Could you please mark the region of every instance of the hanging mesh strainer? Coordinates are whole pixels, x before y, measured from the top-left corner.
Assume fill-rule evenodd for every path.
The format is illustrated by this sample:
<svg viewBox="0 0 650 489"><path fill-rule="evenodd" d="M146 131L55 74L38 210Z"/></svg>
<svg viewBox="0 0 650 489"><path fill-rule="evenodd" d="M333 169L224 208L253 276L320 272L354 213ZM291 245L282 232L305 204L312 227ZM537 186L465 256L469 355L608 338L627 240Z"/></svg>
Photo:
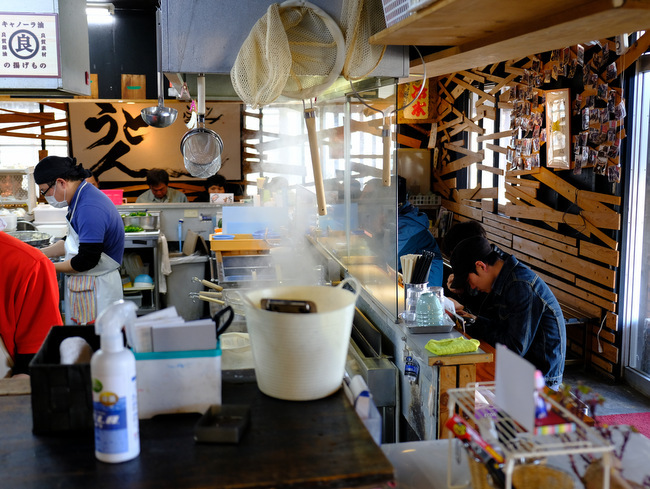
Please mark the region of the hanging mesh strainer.
<svg viewBox="0 0 650 489"><path fill-rule="evenodd" d="M182 144L185 167L192 176L199 178L206 178L215 174L221 167L221 153L223 149L223 144L221 139L217 133L209 129L202 127L198 127L192 131L191 137L186 139Z"/></svg>
<svg viewBox="0 0 650 489"><path fill-rule="evenodd" d="M342 71L343 76L348 80L357 80L368 76L380 63L386 49L386 45L370 45L369 38L373 35L385 29L386 25L382 0L344 0L342 9L341 22L341 28L345 37L346 51L345 60Z"/></svg>
<svg viewBox="0 0 650 489"><path fill-rule="evenodd" d="M221 154L223 150L223 143L221 138L216 132L204 127L205 123L205 77L201 73L197 78L198 106L198 127L189 131L183 136L180 146L184 161L185 167L192 176L200 178L206 178L215 174L221 167Z"/></svg>

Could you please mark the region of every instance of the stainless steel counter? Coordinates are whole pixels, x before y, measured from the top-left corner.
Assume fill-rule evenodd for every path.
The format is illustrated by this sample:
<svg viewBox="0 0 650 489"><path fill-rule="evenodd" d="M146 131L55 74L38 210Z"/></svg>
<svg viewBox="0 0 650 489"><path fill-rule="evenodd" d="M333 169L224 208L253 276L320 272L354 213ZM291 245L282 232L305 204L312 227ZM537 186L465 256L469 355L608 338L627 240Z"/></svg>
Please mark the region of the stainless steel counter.
<svg viewBox="0 0 650 489"><path fill-rule="evenodd" d="M357 307L382 335L384 344L382 352L395 364L399 371L399 391L400 399L398 411L407 421L412 433L400 433L400 441L411 439L421 439L426 440L439 438L442 433L441 423L446 417L446 389L453 387L461 387L475 380L476 363L491 361L492 357L481 350L464 356L438 357L425 349L426 343L431 339L443 339L461 336L460 332L453 330L449 333L437 334L418 334L409 332L399 315L403 310L403 289L398 286L396 276L388 266L382 267L369 258L362 263L344 263L333 250L329 250L325 247L322 239L312 239L313 246L331 260L337 263L343 276L354 276L360 280L362 287L357 303ZM405 359L408 354L419 365L419 376L416 383L411 383L404 378Z"/></svg>
<svg viewBox="0 0 650 489"><path fill-rule="evenodd" d="M117 206L118 211L122 214L138 211L160 211L160 230L166 237L168 241L178 241L178 225L179 219L183 219L182 229L184 237L188 230L192 230L208 241L209 235L214 232L215 225L221 217L222 213L222 204L200 203L191 202L189 203L129 204ZM244 204L234 203L233 206L245 206L251 204Z"/></svg>

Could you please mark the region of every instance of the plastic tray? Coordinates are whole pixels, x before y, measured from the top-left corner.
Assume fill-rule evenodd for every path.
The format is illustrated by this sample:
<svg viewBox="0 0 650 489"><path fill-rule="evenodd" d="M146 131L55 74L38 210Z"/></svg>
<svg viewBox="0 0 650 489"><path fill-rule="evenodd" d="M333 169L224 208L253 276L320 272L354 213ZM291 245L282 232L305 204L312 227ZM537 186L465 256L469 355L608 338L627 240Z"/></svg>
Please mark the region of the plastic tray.
<svg viewBox="0 0 650 489"><path fill-rule="evenodd" d="M451 332L454 327L453 323L452 325L435 325L425 326L411 325L407 325L407 328L410 333L419 334L417 333L429 334L446 333Z"/></svg>

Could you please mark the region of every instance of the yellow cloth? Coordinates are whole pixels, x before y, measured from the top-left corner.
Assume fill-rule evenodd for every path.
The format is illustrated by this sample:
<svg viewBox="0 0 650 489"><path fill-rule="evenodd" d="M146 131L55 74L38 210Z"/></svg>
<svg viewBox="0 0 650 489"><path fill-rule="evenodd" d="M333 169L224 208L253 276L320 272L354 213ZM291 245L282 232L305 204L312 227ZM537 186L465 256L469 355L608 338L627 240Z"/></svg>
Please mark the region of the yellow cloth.
<svg viewBox="0 0 650 489"><path fill-rule="evenodd" d="M473 352L477 350L480 344L480 341L475 339L467 339L461 336L462 337L453 338L442 340L430 340L425 344L425 349L437 355L445 355L462 353Z"/></svg>

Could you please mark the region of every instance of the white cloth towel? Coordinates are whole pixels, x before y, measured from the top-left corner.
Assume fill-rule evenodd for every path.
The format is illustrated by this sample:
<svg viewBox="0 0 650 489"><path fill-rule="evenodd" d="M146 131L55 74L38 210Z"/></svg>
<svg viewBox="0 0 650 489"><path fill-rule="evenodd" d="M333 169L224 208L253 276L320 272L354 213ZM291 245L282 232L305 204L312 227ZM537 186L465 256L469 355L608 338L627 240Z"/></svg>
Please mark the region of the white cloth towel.
<svg viewBox="0 0 650 489"><path fill-rule="evenodd" d="M62 365L86 364L90 364L93 353L92 347L87 342L84 338L78 337L68 337L61 342L59 346L60 356L60 361Z"/></svg>
<svg viewBox="0 0 650 489"><path fill-rule="evenodd" d="M166 294L167 292L167 285L166 278L172 271L170 262L169 257L168 244L165 236L162 232L158 242L160 261L160 268L158 276L158 287L159 293Z"/></svg>

